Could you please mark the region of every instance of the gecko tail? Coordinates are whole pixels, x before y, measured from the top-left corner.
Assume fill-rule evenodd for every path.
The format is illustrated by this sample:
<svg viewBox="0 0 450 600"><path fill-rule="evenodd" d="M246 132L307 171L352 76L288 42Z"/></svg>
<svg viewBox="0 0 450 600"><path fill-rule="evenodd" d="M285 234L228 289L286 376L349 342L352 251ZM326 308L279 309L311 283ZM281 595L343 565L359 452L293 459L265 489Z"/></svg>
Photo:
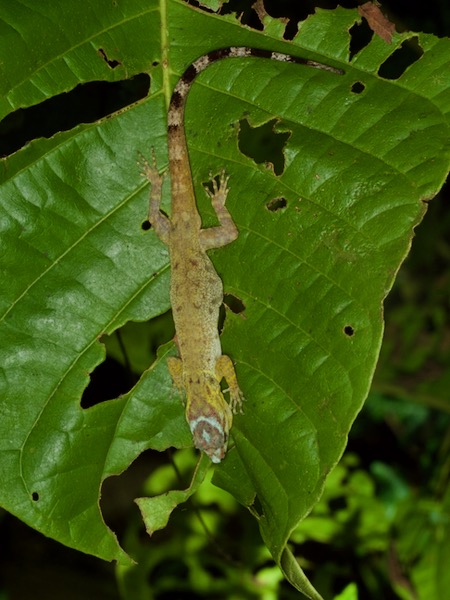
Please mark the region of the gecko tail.
<svg viewBox="0 0 450 600"><path fill-rule="evenodd" d="M200 73L213 63L228 58L232 58L255 57L273 60L280 62L288 62L307 66L331 72L339 75L343 75L344 71L329 65L294 55L262 49L253 48L242 46L232 46L211 51L195 60L184 72L180 78L172 94L169 109L169 115L173 114L172 123L183 123L183 118L184 108L188 94L193 82Z"/></svg>

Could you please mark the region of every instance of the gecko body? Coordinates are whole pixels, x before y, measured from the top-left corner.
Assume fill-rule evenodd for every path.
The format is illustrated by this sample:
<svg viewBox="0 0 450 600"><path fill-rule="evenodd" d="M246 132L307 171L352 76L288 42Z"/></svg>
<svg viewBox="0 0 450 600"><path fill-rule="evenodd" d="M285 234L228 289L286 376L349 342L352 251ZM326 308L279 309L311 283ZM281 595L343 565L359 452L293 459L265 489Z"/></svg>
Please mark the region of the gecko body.
<svg viewBox="0 0 450 600"><path fill-rule="evenodd" d="M210 249L222 247L238 238L238 231L225 205L228 189L228 179L222 171L219 181L211 179L211 189L207 189L220 226L202 229L200 216L197 208L184 127L184 114L187 97L196 76L214 62L223 58L253 56L285 62L293 62L338 73L342 72L323 64L290 55L242 47L231 47L213 51L201 57L188 67L178 82L172 94L168 112L168 146L171 187L171 219L160 211L161 192L163 177L158 171L154 157L152 164L142 162L143 173L151 183L149 220L157 235L169 247L171 268L171 286L170 293L179 357L168 358L168 367L175 385L186 395L186 418L191 430L195 447L207 454L214 463L219 463L225 456L234 412L240 410L243 398L231 359L222 353L218 328L219 310L223 300L223 284L206 252ZM222 379L227 382L229 394L229 404L225 399L221 386Z"/></svg>

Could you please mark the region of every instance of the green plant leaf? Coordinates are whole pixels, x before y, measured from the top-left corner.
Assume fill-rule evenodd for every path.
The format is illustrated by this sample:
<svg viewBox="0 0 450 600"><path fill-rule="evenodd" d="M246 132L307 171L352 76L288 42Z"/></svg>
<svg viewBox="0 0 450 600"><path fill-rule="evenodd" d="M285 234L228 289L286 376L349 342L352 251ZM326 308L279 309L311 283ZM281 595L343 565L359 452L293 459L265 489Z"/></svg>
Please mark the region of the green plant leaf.
<svg viewBox="0 0 450 600"><path fill-rule="evenodd" d="M351 583L337 596L336 595L335 600L358 600L358 591L356 585L357 584Z"/></svg>
<svg viewBox="0 0 450 600"><path fill-rule="evenodd" d="M172 490L163 494L151 498L147 497L135 499L142 514L148 535L152 535L155 531L165 528L173 510L180 504L185 502L196 492L203 481L210 465L210 462L206 455L202 454L190 485L186 490Z"/></svg>
<svg viewBox="0 0 450 600"><path fill-rule="evenodd" d="M244 302L244 315L228 314L222 336L224 351L233 358L246 399L245 414L234 419L233 446L214 479L256 514L264 540L292 583L311 598L315 595L286 546L291 531L319 499L327 475L340 458L350 428L368 392L382 339L382 304L430 199L445 181L449 162L449 40L417 34L424 55L397 79L382 79L377 69L411 34L395 35L391 46L376 37L348 63L349 30L360 17L352 10L319 11L303 23L294 42L282 41L283 24L267 18L263 33L243 28L233 16L219 17L176 1L129 0L125 7L100 0L94 7L40 1L39 9L14 0L1 8L1 115L36 103L93 80L117 81L146 70L152 74L150 97L101 121L31 142L1 164L0 385L1 505L25 522L67 545L109 560L128 561L112 533L103 523L98 505L101 481L123 471L146 448L188 447L191 441L182 406L171 386L164 359L173 346L162 347L157 359L127 395L83 410L79 402L92 370L105 358L99 338L130 321L145 321L168 310L168 250L141 225L147 214L148 190L136 166L137 153L155 149L160 169L166 168L166 106L176 80L195 57L215 48L239 44L287 52L343 68L344 76L304 66L254 59L234 59L214 64L194 84L187 107L186 130L198 200L207 224L213 213L201 188L210 173L224 168L230 176L229 208L241 233L236 243L210 253L228 292ZM280 176L241 153L238 134L244 119L251 129L274 120L273 133L288 133ZM271 211L271 200L285 199L286 207ZM164 187L165 208L169 211L169 186Z"/></svg>

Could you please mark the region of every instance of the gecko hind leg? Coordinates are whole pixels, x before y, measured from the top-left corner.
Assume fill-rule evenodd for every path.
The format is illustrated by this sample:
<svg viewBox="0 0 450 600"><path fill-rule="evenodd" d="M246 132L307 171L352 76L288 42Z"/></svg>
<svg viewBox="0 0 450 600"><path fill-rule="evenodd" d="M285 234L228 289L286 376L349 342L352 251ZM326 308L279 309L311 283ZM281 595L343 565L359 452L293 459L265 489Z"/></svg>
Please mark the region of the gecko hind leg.
<svg viewBox="0 0 450 600"><path fill-rule="evenodd" d="M244 400L244 397L238 383L235 370L234 365L229 356L225 355L221 355L216 362L216 374L219 379L225 379L227 383L230 396L230 407L233 413L243 413L242 404Z"/></svg>
<svg viewBox="0 0 450 600"><path fill-rule="evenodd" d="M183 381L183 364L181 359L176 357L171 356L167 358L167 365L174 384L181 396L184 405L185 403L185 389Z"/></svg>

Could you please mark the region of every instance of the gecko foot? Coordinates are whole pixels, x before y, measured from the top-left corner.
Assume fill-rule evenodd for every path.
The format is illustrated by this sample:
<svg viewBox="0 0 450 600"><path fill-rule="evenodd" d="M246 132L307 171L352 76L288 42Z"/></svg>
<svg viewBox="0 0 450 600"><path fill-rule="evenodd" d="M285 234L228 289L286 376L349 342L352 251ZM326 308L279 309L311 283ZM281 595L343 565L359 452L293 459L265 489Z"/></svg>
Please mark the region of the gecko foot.
<svg viewBox="0 0 450 600"><path fill-rule="evenodd" d="M239 386L236 375L234 365L230 358L226 355L222 355L217 359L216 366L216 374L218 380L225 379L228 385L228 389L223 391L229 393L229 402L230 408L235 415L238 412L242 413L242 404L244 400L244 396Z"/></svg>
<svg viewBox="0 0 450 600"><path fill-rule="evenodd" d="M205 188L207 195L211 198L212 206L224 206L226 201L227 195L229 191L228 184L229 176L226 175L225 170L222 170L219 176L219 183L217 183L217 179L213 177L210 171L210 181L212 190L208 187Z"/></svg>
<svg viewBox="0 0 450 600"><path fill-rule="evenodd" d="M244 414L243 407L243 402L245 399L242 392L239 387L229 390L230 394L230 399L229 404L233 414L238 414L236 413Z"/></svg>
<svg viewBox="0 0 450 600"><path fill-rule="evenodd" d="M152 146L151 153L152 154L151 165L143 154L139 152L139 156L138 165L140 167L142 176L149 180L153 187L154 186L161 187L164 176L164 173L160 174L157 167L155 151Z"/></svg>

